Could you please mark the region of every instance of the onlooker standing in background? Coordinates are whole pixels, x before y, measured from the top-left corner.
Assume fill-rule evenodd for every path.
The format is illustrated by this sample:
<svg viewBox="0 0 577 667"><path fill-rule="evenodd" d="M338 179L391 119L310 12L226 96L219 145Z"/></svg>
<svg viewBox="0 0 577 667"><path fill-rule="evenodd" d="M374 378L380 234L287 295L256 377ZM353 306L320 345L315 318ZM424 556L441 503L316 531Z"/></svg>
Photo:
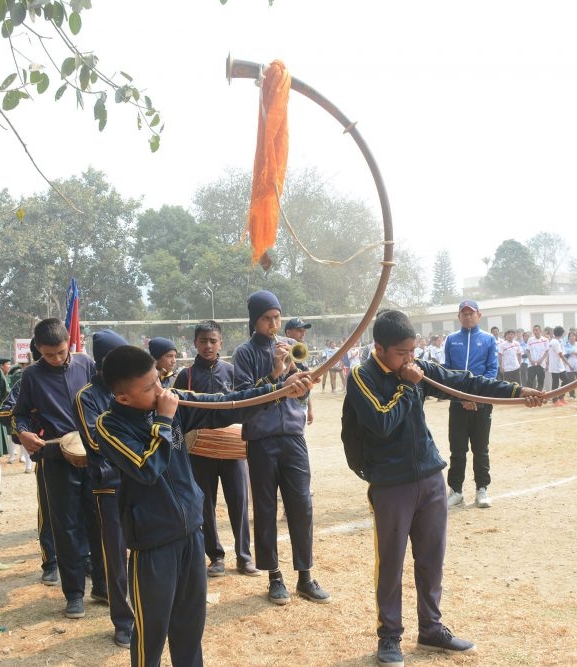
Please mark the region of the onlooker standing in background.
<svg viewBox="0 0 577 667"><path fill-rule="evenodd" d="M510 329L505 332L505 339L498 346L498 350L499 368L501 372L503 380L510 382L515 382L521 385L520 370L522 355L521 346L515 338L515 334L514 330Z"/></svg>
<svg viewBox="0 0 577 667"><path fill-rule="evenodd" d="M528 370L530 365L528 347L528 340L531 333L519 329L517 333L517 339L521 347L522 357L520 368L521 386L527 386L528 382Z"/></svg>
<svg viewBox="0 0 577 667"><path fill-rule="evenodd" d="M529 363L527 383L529 387L536 388L541 391L543 389L545 378L545 369L547 366L547 359L548 355L549 341L546 337L542 335L540 325L533 325L533 336L528 338L527 345Z"/></svg>
<svg viewBox="0 0 577 667"><path fill-rule="evenodd" d="M551 374L551 389L554 390L569 383L569 378L566 372L570 367L564 353L564 345L563 340L564 328L561 326L556 326L553 331L553 337L550 341L548 367ZM552 399L554 406L559 407L568 405L564 398L564 394Z"/></svg>
<svg viewBox="0 0 577 667"><path fill-rule="evenodd" d="M452 399L450 404L449 419L450 466L448 473L449 496L448 501L449 508L462 504L464 499L462 489L465 476L466 459L470 441L473 456L473 467L476 490L475 505L480 508L487 508L492 505L486 490L490 483L489 440L492 412L492 405ZM496 379L498 368L497 346L495 337L479 328L478 324L482 316L477 302L465 299L459 306L458 318L462 325L461 331L448 335L445 346L445 367L452 370L469 370L473 375Z"/></svg>

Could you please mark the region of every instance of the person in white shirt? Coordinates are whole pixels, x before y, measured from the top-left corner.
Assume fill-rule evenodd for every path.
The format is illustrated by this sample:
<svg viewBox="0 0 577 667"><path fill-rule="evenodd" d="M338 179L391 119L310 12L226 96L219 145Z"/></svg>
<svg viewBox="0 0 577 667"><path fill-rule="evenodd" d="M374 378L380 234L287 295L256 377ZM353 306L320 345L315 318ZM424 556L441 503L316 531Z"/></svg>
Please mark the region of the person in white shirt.
<svg viewBox="0 0 577 667"><path fill-rule="evenodd" d="M533 326L533 336L529 338L527 343L528 349L529 364L527 382L529 387L536 388L541 391L545 380L545 369L547 365L549 342L547 338L541 335L541 329L539 325Z"/></svg>
<svg viewBox="0 0 577 667"><path fill-rule="evenodd" d="M515 338L515 332L512 328L505 332L505 338L498 346L498 350L499 368L504 381L515 382L521 385L520 370L520 366L522 358L522 352L520 344Z"/></svg>
<svg viewBox="0 0 577 667"><path fill-rule="evenodd" d="M553 337L550 342L549 351L549 369L552 379L552 391L569 383L569 378L566 371L571 370L568 362L564 354L565 347L563 340L564 328L561 326L556 326L553 331ZM554 406L559 407L564 406L568 404L564 397L566 395L563 394L552 399Z"/></svg>

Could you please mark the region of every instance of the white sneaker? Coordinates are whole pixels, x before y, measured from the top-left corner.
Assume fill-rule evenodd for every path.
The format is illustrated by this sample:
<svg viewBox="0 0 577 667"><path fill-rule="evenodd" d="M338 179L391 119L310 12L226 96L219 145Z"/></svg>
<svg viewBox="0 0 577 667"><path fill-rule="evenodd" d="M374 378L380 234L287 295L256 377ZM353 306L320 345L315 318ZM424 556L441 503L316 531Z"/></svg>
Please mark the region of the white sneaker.
<svg viewBox="0 0 577 667"><path fill-rule="evenodd" d="M491 507L491 501L487 493L487 489L484 487L480 487L482 488L477 489L476 494L475 503L478 508L487 508Z"/></svg>
<svg viewBox="0 0 577 667"><path fill-rule="evenodd" d="M448 510L452 508L463 503L465 498L461 492L457 492L450 488L447 502L448 506Z"/></svg>

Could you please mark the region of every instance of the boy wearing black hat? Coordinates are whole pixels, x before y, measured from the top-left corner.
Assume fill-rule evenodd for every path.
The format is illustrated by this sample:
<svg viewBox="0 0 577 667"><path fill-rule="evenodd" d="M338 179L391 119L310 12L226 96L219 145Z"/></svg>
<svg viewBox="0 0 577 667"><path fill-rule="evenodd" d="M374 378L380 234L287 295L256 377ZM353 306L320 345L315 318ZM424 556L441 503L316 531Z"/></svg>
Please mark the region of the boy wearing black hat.
<svg viewBox="0 0 577 667"><path fill-rule="evenodd" d="M164 337L155 337L149 341L149 352L156 361L156 367L160 375L160 381L163 388L168 388L172 387L176 377L174 373L177 360L177 350L174 342Z"/></svg>
<svg viewBox="0 0 577 667"><path fill-rule="evenodd" d="M117 493L120 485L120 471L102 453L96 439L96 419L108 408L113 395L102 380L102 362L107 353L116 348L127 343L125 339L111 330L103 330L93 334L93 355L97 371L92 377L90 382L77 393L73 405L75 419L87 456L89 475L96 505L106 571L106 598L100 598L109 603L110 617L115 629L114 636L114 643L121 648L129 648L134 615L127 601L127 563L126 546L121 528Z"/></svg>
<svg viewBox="0 0 577 667"><path fill-rule="evenodd" d="M279 567L277 541L277 493L279 488L286 512L293 556L293 566L298 572L297 594L313 602L329 603L332 596L311 578L312 556L313 518L310 488L310 466L304 432L306 413L294 398L285 398L272 404L243 424L243 436L248 442L249 453L248 460L253 500L256 566L269 571L269 601L282 606L291 600ZM249 324L251 338L236 349L233 358L235 369L235 388L243 389L281 380L296 372L296 366L289 356L289 344L276 338L281 325L281 306L275 294L261 289L248 298Z"/></svg>

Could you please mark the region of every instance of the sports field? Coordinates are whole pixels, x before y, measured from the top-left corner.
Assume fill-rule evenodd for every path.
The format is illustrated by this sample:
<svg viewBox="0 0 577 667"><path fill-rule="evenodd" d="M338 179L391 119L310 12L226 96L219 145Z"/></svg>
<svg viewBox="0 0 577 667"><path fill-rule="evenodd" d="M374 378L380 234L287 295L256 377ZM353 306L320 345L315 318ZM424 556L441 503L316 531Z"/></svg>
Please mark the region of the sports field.
<svg viewBox="0 0 577 667"><path fill-rule="evenodd" d="M450 511L443 600L444 622L458 635L476 641L479 650L473 656L451 656L426 653L416 649L416 607L409 547L405 572L404 616L406 629L402 644L406 665L492 667L577 665L576 619L577 605L577 400L565 407L532 409L499 406L494 409L491 449L493 508L480 510L471 505ZM233 549L227 557L228 576L209 580L209 607L203 645L206 667L261 665L291 667L358 667L376 664L376 649L372 527L365 494L366 485L347 469L339 437L342 394L323 393L314 388L315 421L307 430L313 474L315 517L315 578L334 595L332 605L315 605L295 597L287 607L272 606L266 599L266 577L253 578L236 575ZM86 598L86 618L79 620L64 619L62 591L39 584L40 564L35 528L35 485L33 476L23 474L24 464L3 465L3 512L0 516L0 561L13 566L0 574L0 625L8 629L0 633L0 661L4 667L77 666L85 667L129 665L129 652L114 646L107 608ZM429 424L441 452L448 459L447 429L448 403L430 400L425 404ZM288 585L295 590L286 523L279 520L281 564ZM224 545L233 544L222 502L219 518ZM473 501L474 486L469 465L465 492L467 501ZM162 665L171 664L167 650Z"/></svg>

